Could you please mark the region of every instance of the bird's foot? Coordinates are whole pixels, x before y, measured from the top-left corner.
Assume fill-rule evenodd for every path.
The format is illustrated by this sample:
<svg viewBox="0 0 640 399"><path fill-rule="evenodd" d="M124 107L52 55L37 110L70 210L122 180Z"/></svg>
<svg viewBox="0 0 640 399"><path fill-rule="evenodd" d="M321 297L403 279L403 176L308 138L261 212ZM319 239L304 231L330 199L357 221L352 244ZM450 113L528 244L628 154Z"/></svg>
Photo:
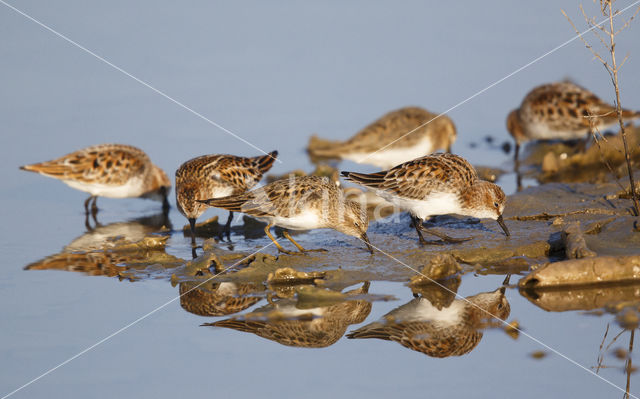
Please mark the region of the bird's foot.
<svg viewBox="0 0 640 399"><path fill-rule="evenodd" d="M432 240L432 241L421 238L419 241L422 246L429 245L443 245L446 243L442 240Z"/></svg>
<svg viewBox="0 0 640 399"><path fill-rule="evenodd" d="M302 252L298 252L286 250L283 248L278 248L278 252L281 253L283 253L289 255L296 255L303 254Z"/></svg>
<svg viewBox="0 0 640 399"><path fill-rule="evenodd" d="M316 249L305 249L300 252L304 252L302 253L310 252L328 252L328 250L323 248L318 248Z"/></svg>

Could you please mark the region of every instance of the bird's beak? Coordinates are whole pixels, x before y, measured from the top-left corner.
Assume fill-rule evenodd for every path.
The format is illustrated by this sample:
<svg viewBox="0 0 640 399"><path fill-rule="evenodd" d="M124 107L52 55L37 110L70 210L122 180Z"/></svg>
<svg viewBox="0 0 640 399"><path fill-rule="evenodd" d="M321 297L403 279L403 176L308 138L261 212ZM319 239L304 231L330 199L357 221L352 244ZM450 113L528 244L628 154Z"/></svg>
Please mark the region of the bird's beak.
<svg viewBox="0 0 640 399"><path fill-rule="evenodd" d="M508 229L503 219L503 217L501 214L497 219L497 221L500 226L503 230L506 236L510 236L510 234Z"/></svg>
<svg viewBox="0 0 640 399"><path fill-rule="evenodd" d="M505 294L507 286L509 285L511 275L509 272L505 278L503 282L501 287L499 288L499 292L503 295Z"/></svg>
<svg viewBox="0 0 640 399"><path fill-rule="evenodd" d="M366 243L367 247L371 254L375 253L374 252L372 245L370 243L367 235L366 232L361 235L361 239Z"/></svg>

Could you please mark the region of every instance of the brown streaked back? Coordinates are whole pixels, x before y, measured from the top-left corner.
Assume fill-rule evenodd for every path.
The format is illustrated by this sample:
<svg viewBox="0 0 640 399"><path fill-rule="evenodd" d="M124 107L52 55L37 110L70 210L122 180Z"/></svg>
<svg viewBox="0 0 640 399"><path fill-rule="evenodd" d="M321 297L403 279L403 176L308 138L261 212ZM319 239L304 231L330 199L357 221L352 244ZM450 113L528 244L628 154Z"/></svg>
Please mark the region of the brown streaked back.
<svg viewBox="0 0 640 399"><path fill-rule="evenodd" d="M145 175L152 167L149 157L141 150L135 147L121 144L103 144L82 149L50 161L22 166L21 169L38 173L61 180L76 181L85 183L111 185L115 186L124 184L133 177Z"/></svg>
<svg viewBox="0 0 640 399"><path fill-rule="evenodd" d="M279 180L249 192L242 194L219 198L206 199L205 204L235 212L242 212L255 217L271 216L290 217L294 213L303 209L305 204L314 203L325 195L331 197L341 196L341 194L337 186L326 178L315 176L303 176Z"/></svg>
<svg viewBox="0 0 640 399"><path fill-rule="evenodd" d="M250 158L241 157L230 155L206 155L195 158L183 163L176 172L176 185L190 181L195 181L199 183L206 183L206 179L211 179L228 184L234 187L238 193L246 191L256 185L261 179L263 174L271 168L278 154L276 150L267 155Z"/></svg>
<svg viewBox="0 0 640 399"><path fill-rule="evenodd" d="M468 186L478 179L475 169L463 158L453 154L443 153L437 153L406 162L387 171L383 171L371 174L364 174L352 172L342 172L343 176L350 180L370 188L388 191L405 198L414 199L422 199L430 193L441 191L459 191L458 188L463 188Z"/></svg>

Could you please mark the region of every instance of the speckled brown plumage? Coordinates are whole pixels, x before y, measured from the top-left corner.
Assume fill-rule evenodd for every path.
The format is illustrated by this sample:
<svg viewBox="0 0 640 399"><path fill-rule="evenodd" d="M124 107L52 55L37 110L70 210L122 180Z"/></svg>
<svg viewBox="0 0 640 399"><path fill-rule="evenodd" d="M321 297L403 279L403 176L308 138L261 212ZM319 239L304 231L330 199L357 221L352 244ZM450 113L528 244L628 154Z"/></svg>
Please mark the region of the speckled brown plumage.
<svg viewBox="0 0 640 399"><path fill-rule="evenodd" d="M295 308L295 301L285 299L259 309L254 312L240 317L204 324L208 326L222 327L251 333L287 346L314 348L328 347L338 341L344 334L349 325L359 323L365 320L371 310L371 303L364 300L347 300L332 306L309 309L297 309L296 314L287 314L291 309ZM365 283L361 288L345 293L349 296L361 294L368 291L369 284Z"/></svg>
<svg viewBox="0 0 640 399"><path fill-rule="evenodd" d="M420 158L399 165L389 170L368 174L352 172L341 172L347 179L372 189L380 196L402 209L411 213L414 217L414 223L422 244L426 242L420 233L425 230L422 226L422 221L431 216L445 214L458 214L481 218L496 219L508 236L508 231L502 220L502 215L506 201L506 196L500 187L492 183L479 179L475 170L466 160L457 155L437 153ZM457 240L446 237L448 241L455 242ZM432 230L428 232L437 235Z"/></svg>
<svg viewBox="0 0 640 399"><path fill-rule="evenodd" d="M230 155L205 155L190 160L182 164L176 172L176 199L178 208L183 215L189 219L197 219L208 207L195 200L201 199L214 198L231 195L238 195L255 186L261 179L264 173L271 168L277 156L277 150L267 155L250 158L241 157Z"/></svg>
<svg viewBox="0 0 640 399"><path fill-rule="evenodd" d="M417 298L395 309L384 316L382 321L372 323L352 332L347 334L347 338L374 338L396 342L407 348L435 357L461 356L470 352L477 346L483 335L482 330L494 316L502 320L506 319L510 312L510 306L504 295L504 288L492 292L480 294L466 298L466 300L456 299L449 307L439 310L428 302L426 298Z"/></svg>
<svg viewBox="0 0 640 399"><path fill-rule="evenodd" d="M222 316L234 314L246 309L251 306L260 301L261 297L253 295L259 289L252 284L220 283L207 283L200 285L200 282L185 282L179 284L180 302L181 306L187 311L194 314L202 316Z"/></svg>
<svg viewBox="0 0 640 399"><path fill-rule="evenodd" d="M51 161L22 166L21 169L38 173L61 180L71 187L90 193L93 197L100 196L116 198L135 197L147 197L166 201L166 196L171 186L171 182L163 171L151 162L148 156L141 150L135 147L119 144L103 144L82 149Z"/></svg>
<svg viewBox="0 0 640 399"><path fill-rule="evenodd" d="M311 157L318 157L350 159L359 162L372 164L385 168L421 156L426 155L438 149L445 149L449 152L451 145L456 141L456 129L451 119L445 115L440 116L418 107L406 107L388 113L364 128L345 142L327 142L312 136L308 149ZM379 151L376 155L370 155Z"/></svg>
<svg viewBox="0 0 640 399"><path fill-rule="evenodd" d="M614 106L603 101L590 91L571 82L558 82L539 86L530 91L523 100L519 108L511 112L507 119L507 128L518 144L531 140L557 139L566 140L584 138L587 133L597 130L601 131L618 123L616 110ZM640 113L628 110L623 110L623 118L628 120L640 117Z"/></svg>
<svg viewBox="0 0 640 399"><path fill-rule="evenodd" d="M350 172L343 172L343 176L359 184L372 188L387 191L406 198L422 200L434 192L454 192L461 196L465 189L473 184L478 178L476 171L464 158L453 154L439 153L412 160L385 171L369 174Z"/></svg>
<svg viewBox="0 0 640 399"><path fill-rule="evenodd" d="M201 203L235 212L242 212L268 223L265 232L281 252L286 252L269 233L269 228L275 225L294 230L302 230L322 228L332 228L345 234L361 238L368 244L366 233L368 226L368 217L357 202L345 199L343 192L335 183L324 177L312 176L305 176L299 177L293 176L289 178L276 181L254 190L242 194L219 198L205 199ZM291 241L302 251L301 247L289 237L286 237Z"/></svg>

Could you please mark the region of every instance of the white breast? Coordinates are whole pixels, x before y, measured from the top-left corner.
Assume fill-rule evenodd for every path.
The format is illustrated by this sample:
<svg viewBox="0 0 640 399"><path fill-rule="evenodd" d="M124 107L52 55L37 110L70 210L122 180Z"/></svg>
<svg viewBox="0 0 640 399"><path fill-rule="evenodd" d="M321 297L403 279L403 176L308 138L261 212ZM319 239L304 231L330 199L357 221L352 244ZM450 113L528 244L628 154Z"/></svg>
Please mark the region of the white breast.
<svg viewBox="0 0 640 399"><path fill-rule="evenodd" d="M312 210L308 210L292 217L284 218L286 217L275 217L270 220L276 225L287 229L296 230L303 230L321 228L326 227L323 219L320 214Z"/></svg>
<svg viewBox="0 0 640 399"><path fill-rule="evenodd" d="M377 190L378 195L390 202L401 209L407 211L423 220L435 215L454 214L463 214L460 204L458 196L452 193L433 193L423 200L410 199L399 197L385 191Z"/></svg>
<svg viewBox="0 0 640 399"><path fill-rule="evenodd" d="M210 197L207 198L220 198L232 195L233 193L233 188L229 186L228 186L221 188L217 188L217 189L210 192Z"/></svg>
<svg viewBox="0 0 640 399"><path fill-rule="evenodd" d="M410 147L394 148L389 147L377 152L365 153L351 153L343 154L341 158L353 161L357 163L364 163L378 166L384 169L388 169L407 161L430 154L435 150L430 137L424 137L421 141Z"/></svg>
<svg viewBox="0 0 640 399"><path fill-rule="evenodd" d="M300 309L296 308L294 304L288 304L284 305L276 305L276 309L282 313L285 317L289 318L293 318L305 315L322 316L324 315L326 308L318 307L320 308Z"/></svg>
<svg viewBox="0 0 640 399"><path fill-rule="evenodd" d="M145 193L143 182L142 178L132 178L122 185L114 185L94 184L68 180L62 181L71 187L91 194L95 196L99 196L113 198L123 198L138 197Z"/></svg>
<svg viewBox="0 0 640 399"><path fill-rule="evenodd" d="M560 130L550 129L546 123L530 123L527 128L530 139L549 140L571 140L585 138L589 129L587 128L576 130Z"/></svg>
<svg viewBox="0 0 640 399"><path fill-rule="evenodd" d="M439 324L440 326L455 325L459 323L465 307L463 301L459 300L455 300L449 307L441 309L440 310L434 306L426 299L421 299L413 306L409 306L405 308L401 308L398 312L393 313L394 319L399 322L422 321L428 321Z"/></svg>

